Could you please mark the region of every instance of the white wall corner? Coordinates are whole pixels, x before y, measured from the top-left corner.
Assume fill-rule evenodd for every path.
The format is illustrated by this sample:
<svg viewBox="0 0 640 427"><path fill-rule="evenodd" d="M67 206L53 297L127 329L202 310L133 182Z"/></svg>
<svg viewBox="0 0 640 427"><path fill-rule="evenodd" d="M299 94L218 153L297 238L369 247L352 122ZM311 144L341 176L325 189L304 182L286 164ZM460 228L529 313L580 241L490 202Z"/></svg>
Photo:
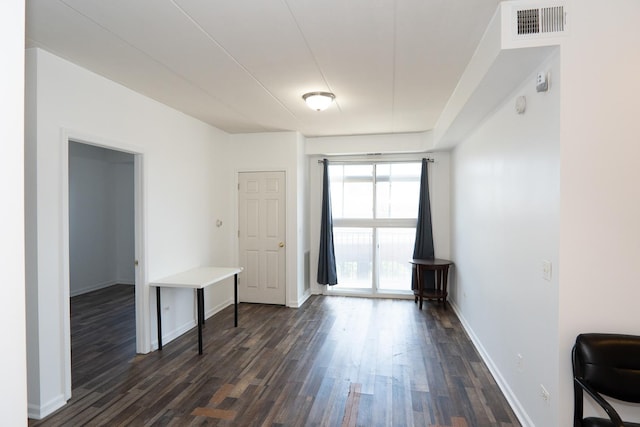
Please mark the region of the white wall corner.
<svg viewBox="0 0 640 427"><path fill-rule="evenodd" d="M310 289L306 289L303 294L299 296L299 298L295 301L290 302L287 307L294 308L299 308L310 298L312 294Z"/></svg>
<svg viewBox="0 0 640 427"><path fill-rule="evenodd" d="M464 140L504 99L511 91L515 89L530 72L533 67L548 58L564 38L564 34L553 37L542 35L526 38L513 38L513 15L516 8L525 6L540 7L541 2L523 1L505 1L499 5L463 74L436 123L434 130L434 149L441 150L451 149ZM563 2L559 0L553 4Z"/></svg>

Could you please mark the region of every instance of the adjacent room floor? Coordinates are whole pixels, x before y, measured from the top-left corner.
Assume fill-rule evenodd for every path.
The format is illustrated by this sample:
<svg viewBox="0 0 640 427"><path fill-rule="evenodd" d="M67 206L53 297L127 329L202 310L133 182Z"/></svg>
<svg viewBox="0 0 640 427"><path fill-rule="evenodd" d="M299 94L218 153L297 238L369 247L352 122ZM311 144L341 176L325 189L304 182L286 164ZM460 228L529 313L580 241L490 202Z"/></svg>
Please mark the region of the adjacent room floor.
<svg viewBox="0 0 640 427"><path fill-rule="evenodd" d="M412 301L320 296L311 297L300 310L268 305L241 304L239 327L233 328L233 306L207 320L204 330L204 355L198 356L196 328L165 345L163 350L144 355L135 355L134 307L133 286L116 286L72 298L73 397L64 408L40 422L30 420L29 426L132 425L304 426L519 426L518 421L452 311L428 302L421 313Z"/></svg>

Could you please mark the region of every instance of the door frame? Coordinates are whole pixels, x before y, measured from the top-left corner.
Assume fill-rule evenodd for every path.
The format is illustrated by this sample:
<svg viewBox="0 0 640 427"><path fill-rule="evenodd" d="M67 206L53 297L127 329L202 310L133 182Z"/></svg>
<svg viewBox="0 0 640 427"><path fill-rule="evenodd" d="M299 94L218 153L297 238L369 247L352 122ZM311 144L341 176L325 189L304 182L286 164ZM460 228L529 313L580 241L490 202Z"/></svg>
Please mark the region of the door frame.
<svg viewBox="0 0 640 427"><path fill-rule="evenodd" d="M289 174L286 168L268 168L246 169L236 169L235 174L234 208L235 212L235 230L236 230L234 242L235 246L235 254L236 263L239 263L241 257L239 239L238 234L240 225L239 196L240 173L282 172L284 174L285 188L285 204L284 208L285 222L285 236L284 240L285 246L285 271L284 278L285 298L284 307L290 307L289 296L289 286L290 280L289 271L291 259L290 256L290 242L289 238L290 234L289 225L289 205L290 201L289 186Z"/></svg>
<svg viewBox="0 0 640 427"><path fill-rule="evenodd" d="M106 139L100 137L69 129L62 129L61 144L61 199L61 232L62 248L60 257L62 277L62 293L63 309L60 314L63 327L64 366L62 367L65 398L70 400L72 393L71 349L70 312L69 227L69 141L75 142L133 154L134 158L134 222L135 258L138 262L135 272L135 315L136 337L136 353L147 353L151 351L150 337L149 292L147 281L146 201L144 162L144 150L138 146Z"/></svg>

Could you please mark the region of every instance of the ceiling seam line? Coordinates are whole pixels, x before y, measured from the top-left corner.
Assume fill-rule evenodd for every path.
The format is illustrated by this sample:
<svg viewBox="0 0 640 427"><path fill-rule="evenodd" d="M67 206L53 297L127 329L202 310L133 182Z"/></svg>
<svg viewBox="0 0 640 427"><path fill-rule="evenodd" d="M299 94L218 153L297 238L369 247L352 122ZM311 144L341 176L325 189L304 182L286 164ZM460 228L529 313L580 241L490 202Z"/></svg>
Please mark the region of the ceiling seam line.
<svg viewBox="0 0 640 427"><path fill-rule="evenodd" d="M147 53L143 50L130 43L111 30L70 5L65 0L60 0L61 3L78 14L113 36L126 45L139 52L144 56L156 63L172 74L177 76L186 83L191 86L206 94L210 97L218 102L225 107L248 120L252 120L252 119L225 102L216 97L208 91L185 77L168 66ZM120 82L116 82L118 83L128 88L128 86ZM151 99L158 100L150 96L145 95Z"/></svg>
<svg viewBox="0 0 640 427"><path fill-rule="evenodd" d="M219 48L237 65L243 70L267 93L284 109L295 119L298 120L300 119L276 96L254 75L242 64L225 48L210 34L189 14L173 0L169 1L189 20L211 41Z"/></svg>
<svg viewBox="0 0 640 427"><path fill-rule="evenodd" d="M290 14L292 19L296 26L312 58L329 92L334 93L334 92L319 64L319 63L315 54L303 32L301 27L292 10L287 0L282 0L286 6ZM338 101L337 97L333 99L339 111L342 112L342 110Z"/></svg>

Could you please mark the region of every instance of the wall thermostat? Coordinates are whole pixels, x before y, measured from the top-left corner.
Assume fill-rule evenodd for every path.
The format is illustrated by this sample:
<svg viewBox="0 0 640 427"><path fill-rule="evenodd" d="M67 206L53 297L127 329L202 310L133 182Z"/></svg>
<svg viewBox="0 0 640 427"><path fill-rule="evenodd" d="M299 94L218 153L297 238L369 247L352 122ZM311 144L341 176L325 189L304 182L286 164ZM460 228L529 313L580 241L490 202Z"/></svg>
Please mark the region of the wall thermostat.
<svg viewBox="0 0 640 427"><path fill-rule="evenodd" d="M536 80L536 88L537 92L544 92L548 90L548 78L547 74L543 72L539 72L537 75Z"/></svg>

